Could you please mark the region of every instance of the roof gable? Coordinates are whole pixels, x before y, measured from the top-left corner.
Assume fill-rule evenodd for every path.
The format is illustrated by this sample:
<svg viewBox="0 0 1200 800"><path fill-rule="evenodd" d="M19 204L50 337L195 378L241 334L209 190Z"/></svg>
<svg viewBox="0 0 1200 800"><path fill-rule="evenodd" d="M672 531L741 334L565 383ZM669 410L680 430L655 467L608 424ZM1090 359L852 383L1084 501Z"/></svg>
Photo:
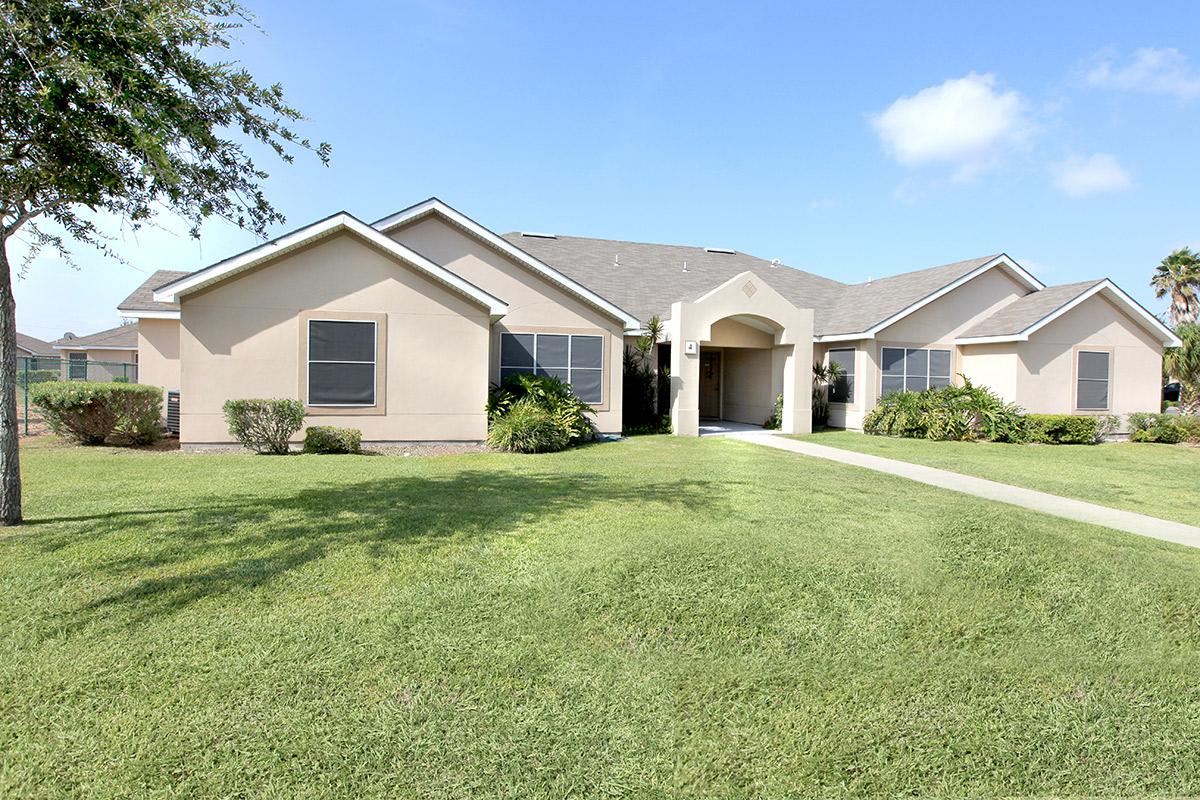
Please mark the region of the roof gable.
<svg viewBox="0 0 1200 800"><path fill-rule="evenodd" d="M157 270L119 304L117 310L125 317L138 318L179 319L179 307L177 303L156 302L153 298L154 290L189 275L188 271L166 270Z"/></svg>
<svg viewBox="0 0 1200 800"><path fill-rule="evenodd" d="M159 303L179 303L180 297L234 277L238 274L329 236L345 232L361 239L408 264L431 278L484 307L495 317L503 316L507 311L507 306L503 301L405 246L384 235L346 212L340 212L240 254L163 285L153 292L152 301Z"/></svg>
<svg viewBox="0 0 1200 800"><path fill-rule="evenodd" d="M51 355L54 349L50 343L29 335L18 332L16 334L16 344L18 349L23 350L33 355Z"/></svg>
<svg viewBox="0 0 1200 800"><path fill-rule="evenodd" d="M956 340L956 344L978 344L1027 341L1035 333L1097 294L1101 294L1115 303L1133 319L1167 346L1180 346L1179 337L1108 278L1049 287L1026 296L1004 307L991 316L975 325Z"/></svg>
<svg viewBox="0 0 1200 800"><path fill-rule="evenodd" d="M481 225L437 198L432 198L383 218L373 223L373 227L382 233L387 233L431 215L436 215L564 289L569 293L621 322L626 330L638 330L642 323L633 315L593 289L541 260L512 242Z"/></svg>

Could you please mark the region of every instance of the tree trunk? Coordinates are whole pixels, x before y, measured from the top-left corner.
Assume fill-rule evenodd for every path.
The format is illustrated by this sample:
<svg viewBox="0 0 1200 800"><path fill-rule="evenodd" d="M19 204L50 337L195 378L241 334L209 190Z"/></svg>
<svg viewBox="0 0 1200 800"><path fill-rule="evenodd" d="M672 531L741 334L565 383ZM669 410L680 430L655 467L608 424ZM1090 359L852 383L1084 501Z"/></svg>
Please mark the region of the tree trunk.
<svg viewBox="0 0 1200 800"><path fill-rule="evenodd" d="M16 304L12 288L11 272L7 254L7 241L0 244L0 526L20 525L22 518L16 387L17 379L16 324L15 319Z"/></svg>

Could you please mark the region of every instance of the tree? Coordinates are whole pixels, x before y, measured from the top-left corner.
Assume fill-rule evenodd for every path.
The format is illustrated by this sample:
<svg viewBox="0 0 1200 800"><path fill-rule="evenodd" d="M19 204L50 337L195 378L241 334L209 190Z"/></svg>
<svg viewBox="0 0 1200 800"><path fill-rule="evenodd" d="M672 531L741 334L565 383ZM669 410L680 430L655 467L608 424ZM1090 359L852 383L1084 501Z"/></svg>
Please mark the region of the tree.
<svg viewBox="0 0 1200 800"><path fill-rule="evenodd" d="M212 59L229 48L235 31L257 27L249 11L231 0L0 0L0 308L0 524L13 525L21 521L16 409L15 303L11 280L11 246L19 240L27 247L23 268L46 247L70 261L69 243L84 243L118 259L102 229L109 220L136 230L164 210L186 219L195 238L206 218L219 217L264 237L270 226L285 220L265 197L260 185L268 177L246 148L251 145L290 164L296 151L309 151L327 165L331 147L302 138L288 126L304 117L287 103L280 85L262 86L237 63Z"/></svg>
<svg viewBox="0 0 1200 800"><path fill-rule="evenodd" d="M1169 319L1173 328L1186 323L1196 322L1200 311L1200 255L1185 247L1172 252L1160 262L1151 281L1157 298L1170 297Z"/></svg>
<svg viewBox="0 0 1200 800"><path fill-rule="evenodd" d="M1180 408L1184 413L1200 414L1200 323L1193 322L1180 325L1177 329L1177 333L1182 343L1181 347L1167 349L1164 353L1164 370L1181 383Z"/></svg>

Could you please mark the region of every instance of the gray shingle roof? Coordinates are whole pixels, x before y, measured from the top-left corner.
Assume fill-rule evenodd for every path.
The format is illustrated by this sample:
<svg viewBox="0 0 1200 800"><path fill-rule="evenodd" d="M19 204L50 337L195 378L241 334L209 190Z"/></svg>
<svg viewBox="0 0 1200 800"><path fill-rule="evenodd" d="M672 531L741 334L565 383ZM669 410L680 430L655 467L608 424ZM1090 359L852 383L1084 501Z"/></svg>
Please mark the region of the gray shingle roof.
<svg viewBox="0 0 1200 800"><path fill-rule="evenodd" d="M117 306L119 311L179 311L179 305L157 302L153 300L153 293L155 289L191 273L186 271L164 270L157 270Z"/></svg>
<svg viewBox="0 0 1200 800"><path fill-rule="evenodd" d="M993 255L907 273L862 284L850 285L784 265L773 266L771 262L740 252L715 254L700 247L653 244L563 236L550 238L508 233L503 238L644 320L655 314L668 319L672 302L695 299L743 271L754 272L796 306L814 309L816 335L856 333L866 330L993 259Z"/></svg>
<svg viewBox="0 0 1200 800"><path fill-rule="evenodd" d="M17 332L16 335L16 343L19 348L35 355L55 355L51 344L38 338Z"/></svg>
<svg viewBox="0 0 1200 800"><path fill-rule="evenodd" d="M962 334L960 338L1017 335L1103 281L1099 279L1069 284L1050 286L1022 297L1003 307Z"/></svg>
<svg viewBox="0 0 1200 800"><path fill-rule="evenodd" d="M53 344L58 346L73 347L91 347L102 348L106 347L121 348L136 348L138 344L138 325L135 323L122 325L95 333L83 336L79 336L69 339L58 339Z"/></svg>

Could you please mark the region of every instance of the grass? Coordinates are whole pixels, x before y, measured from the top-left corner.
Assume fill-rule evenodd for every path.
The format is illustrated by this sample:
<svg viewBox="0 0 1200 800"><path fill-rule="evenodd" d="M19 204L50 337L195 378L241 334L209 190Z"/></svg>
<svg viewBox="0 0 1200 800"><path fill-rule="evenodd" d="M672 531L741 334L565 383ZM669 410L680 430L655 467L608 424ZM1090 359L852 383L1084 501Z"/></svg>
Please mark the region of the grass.
<svg viewBox="0 0 1200 800"><path fill-rule="evenodd" d="M949 442L870 436L855 432L830 430L799 438L826 445L944 469L1153 516L1200 526L1200 448L1142 443L1116 443L1101 445L1016 445L981 442Z"/></svg>
<svg viewBox="0 0 1200 800"><path fill-rule="evenodd" d="M1186 795L1200 792L1200 551L1068 522L741 442L647 437L547 456L466 455L439 458L191 455L23 444L28 524L0 537L0 796L93 797L856 797L886 795Z"/></svg>

